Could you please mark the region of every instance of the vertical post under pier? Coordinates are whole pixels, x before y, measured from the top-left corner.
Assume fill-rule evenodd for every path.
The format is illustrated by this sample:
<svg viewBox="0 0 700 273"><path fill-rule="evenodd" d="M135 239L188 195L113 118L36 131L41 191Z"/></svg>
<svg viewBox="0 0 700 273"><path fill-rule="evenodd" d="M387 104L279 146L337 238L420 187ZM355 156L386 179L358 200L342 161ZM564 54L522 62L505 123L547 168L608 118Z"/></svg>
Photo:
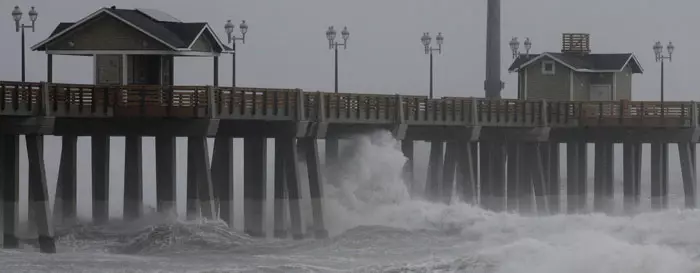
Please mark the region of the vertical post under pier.
<svg viewBox="0 0 700 273"><path fill-rule="evenodd" d="M143 213L143 179L142 170L143 166L142 161L142 152L143 148L141 136L130 136L125 136L124 187L124 220L130 221L135 220L141 217Z"/></svg>
<svg viewBox="0 0 700 273"><path fill-rule="evenodd" d="M652 209L665 209L668 205L668 144L656 142L651 144L651 205Z"/></svg>
<svg viewBox="0 0 700 273"><path fill-rule="evenodd" d="M46 180L46 176L43 152L43 136L35 135L26 135L26 141L29 171L34 175L30 176L28 188L29 194L29 205L35 217L34 221L37 227L40 252L45 253L56 253L56 248L54 238L53 225L51 222L51 218L49 204L49 198Z"/></svg>
<svg viewBox="0 0 700 273"><path fill-rule="evenodd" d="M175 137L171 136L155 136L156 168L156 187L157 209L159 213L169 213L176 214L176 162L175 158L176 148Z"/></svg>
<svg viewBox="0 0 700 273"><path fill-rule="evenodd" d="M492 152L491 161L492 166L490 167L491 173L490 175L491 179L491 193L492 199L490 209L494 211L501 211L505 210L506 196L506 146L504 142L497 142L492 144L491 151Z"/></svg>
<svg viewBox="0 0 700 273"><path fill-rule="evenodd" d="M439 186L441 181L443 164L443 141L431 141L430 143L431 145L429 158L428 175L426 180L425 189L427 199L434 202L438 200L440 187Z"/></svg>
<svg viewBox="0 0 700 273"><path fill-rule="evenodd" d="M71 136L67 135L62 137L62 147L59 168L58 178L56 188L56 193L54 203L53 218L55 222L59 223L67 221L72 221L76 219L77 205L76 199L77 193L77 136Z"/></svg>
<svg viewBox="0 0 700 273"><path fill-rule="evenodd" d="M298 158L298 147L295 138L283 138L284 143L280 143L284 151L284 167L289 210L290 214L291 233L294 240L299 240L304 238L301 214L301 201L300 178Z"/></svg>
<svg viewBox="0 0 700 273"><path fill-rule="evenodd" d="M203 136L189 137L194 139L191 143L195 145L194 154L195 167L197 184L197 196L202 217L206 219L215 219L214 198L214 192L210 168L208 149L207 137Z"/></svg>
<svg viewBox="0 0 700 273"><path fill-rule="evenodd" d="M520 171L521 169L520 164L520 151L521 145L516 142L511 142L507 144L507 182L506 189L507 187L506 210L509 211L517 211L518 209L519 190L521 177L522 175Z"/></svg>
<svg viewBox="0 0 700 273"><path fill-rule="evenodd" d="M403 180L410 194L413 195L417 193L416 188L414 177L414 141L412 140L405 139L401 141L401 148L404 155L407 159L404 166L403 171Z"/></svg>
<svg viewBox="0 0 700 273"><path fill-rule="evenodd" d="M187 137L187 158L186 193L186 218L189 220L193 220L199 218L199 209L200 211L198 196L197 160L200 159L196 156L197 152L197 141L196 137L189 136L191 137Z"/></svg>
<svg viewBox="0 0 700 273"><path fill-rule="evenodd" d="M320 165L319 155L317 145L317 140L313 138L304 138L299 140L304 148L304 153L308 170L308 174L310 194L314 227L314 237L318 239L323 239L328 237L328 232L325 227L323 211L323 184Z"/></svg>
<svg viewBox="0 0 700 273"><path fill-rule="evenodd" d="M532 214L534 211L533 180L532 176L534 171L531 167L533 163L532 154L537 152L531 146L537 144L525 143L519 143L518 163L519 171L519 176L517 190L518 197L514 200L517 202L518 213L523 214Z"/></svg>
<svg viewBox="0 0 700 273"><path fill-rule="evenodd" d="M629 142L625 142L623 145L623 208L625 213L633 213L638 207L640 199L640 193L638 181L640 180L641 168L641 162L637 160L641 158L641 143Z"/></svg>
<svg viewBox="0 0 700 273"><path fill-rule="evenodd" d="M549 152L547 166L548 164L548 172L547 176L548 188L548 208L550 213L555 214L561 212L561 198L560 163L560 143L554 142L549 144Z"/></svg>
<svg viewBox="0 0 700 273"><path fill-rule="evenodd" d="M110 141L110 137L106 135L91 136L92 160L92 216L94 224L106 224L109 218L109 183Z"/></svg>
<svg viewBox="0 0 700 273"><path fill-rule="evenodd" d="M446 142L446 149L444 155L444 160L442 177L440 189L440 200L444 203L449 204L454 190L455 170L456 172L457 161L459 150L458 143L454 141Z"/></svg>
<svg viewBox="0 0 700 273"><path fill-rule="evenodd" d="M263 137L246 137L244 140L244 168L245 166L244 176L244 232L253 237L265 237L264 228L264 209L266 189L266 174L267 152L267 139Z"/></svg>
<svg viewBox="0 0 700 273"><path fill-rule="evenodd" d="M234 183L233 154L233 138L226 136L215 136L211 167L211 173L215 191L214 193L218 203L219 216L229 227L233 227L233 187Z"/></svg>
<svg viewBox="0 0 700 273"><path fill-rule="evenodd" d="M492 164L493 160L492 153L492 146L493 146L491 142L481 141L479 144L479 170L480 174L479 179L479 184L478 191L479 201L482 208L487 209L491 208L492 198Z"/></svg>
<svg viewBox="0 0 700 273"><path fill-rule="evenodd" d="M541 151L545 150L546 144L536 143L526 143L527 147L529 147L529 154L535 157L530 159L530 168L531 179L535 196L535 203L538 214L546 214L548 209L546 194L546 187L547 183L546 178L544 153Z"/></svg>
<svg viewBox="0 0 700 273"><path fill-rule="evenodd" d="M274 216L274 229L273 234L275 238L287 238L288 234L288 231L286 227L285 214L286 216L285 204L287 201L287 192L285 174L285 141L281 138L276 138L275 141L274 174L274 206L273 210Z"/></svg>
<svg viewBox="0 0 700 273"><path fill-rule="evenodd" d="M685 207L689 209L693 209L697 207L696 193L697 187L696 151L696 143L684 142L678 144L680 161L683 183L685 202Z"/></svg>
<svg viewBox="0 0 700 273"><path fill-rule="evenodd" d="M456 187L459 198L464 202L470 204L476 204L477 199L476 192L476 186L478 183L478 164L477 160L478 150L478 143L474 142L474 143L466 141L458 141L459 156L457 164L457 178Z"/></svg>
<svg viewBox="0 0 700 273"><path fill-rule="evenodd" d="M8 249L19 248L19 243L16 232L17 232L19 199L19 135L0 135L1 145L0 156L2 167L0 174L0 187L2 187L2 196L3 202L2 206L3 228L3 248Z"/></svg>
<svg viewBox="0 0 700 273"><path fill-rule="evenodd" d="M595 178L594 183L594 211L599 212L612 212L614 209L614 204L613 200L614 196L614 169L613 160L614 158L613 143L607 142L597 142L595 145L595 167L594 174Z"/></svg>

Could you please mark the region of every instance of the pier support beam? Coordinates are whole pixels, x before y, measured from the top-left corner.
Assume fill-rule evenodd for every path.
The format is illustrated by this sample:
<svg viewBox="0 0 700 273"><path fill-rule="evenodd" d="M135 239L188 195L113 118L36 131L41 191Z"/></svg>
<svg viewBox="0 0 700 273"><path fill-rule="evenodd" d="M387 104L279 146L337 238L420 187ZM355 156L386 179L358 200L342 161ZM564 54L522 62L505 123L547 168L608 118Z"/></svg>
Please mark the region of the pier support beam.
<svg viewBox="0 0 700 273"><path fill-rule="evenodd" d="M93 223L98 224L104 224L108 222L109 218L109 183L110 141L110 137L106 135L91 136L92 160L92 213Z"/></svg>
<svg viewBox="0 0 700 273"><path fill-rule="evenodd" d="M623 144L623 208L625 213L633 213L639 206L641 195L640 187L641 175L641 161L642 147L641 143L635 142L627 142Z"/></svg>
<svg viewBox="0 0 700 273"><path fill-rule="evenodd" d="M264 226L264 209L266 190L267 139L262 137L246 137L244 140L244 168L244 230L246 234L255 237L265 237Z"/></svg>
<svg viewBox="0 0 700 273"><path fill-rule="evenodd" d="M697 207L696 193L697 187L696 151L696 143L684 142L678 144L680 162L682 174L685 202L685 207L689 209L693 209Z"/></svg>
<svg viewBox="0 0 700 273"><path fill-rule="evenodd" d="M59 168L58 178L56 188L56 193L54 203L53 218L55 223L63 223L76 220L77 202L76 203L77 187L77 136L62 136L62 147Z"/></svg>
<svg viewBox="0 0 700 273"><path fill-rule="evenodd" d="M233 188L234 184L233 149L233 138L226 136L216 136L215 138L211 165L212 165L211 173L215 191L214 193L218 204L219 216L229 227L233 227Z"/></svg>
<svg viewBox="0 0 700 273"><path fill-rule="evenodd" d="M340 148L339 145L339 139L335 138L326 138L325 141L325 156L326 154L325 162L325 166L327 167L332 165L336 163L339 157Z"/></svg>
<svg viewBox="0 0 700 273"><path fill-rule="evenodd" d="M530 164L529 168L535 197L535 202L538 214L548 214L547 193L546 187L547 183L545 163L545 159L543 155L547 144L535 143L527 143L526 146L531 159L529 160Z"/></svg>
<svg viewBox="0 0 700 273"><path fill-rule="evenodd" d="M323 184L320 165L319 155L317 145L317 140L313 138L303 138L298 140L303 148L308 170L308 177L314 227L314 237L318 239L328 238L328 232L325 227L323 211Z"/></svg>
<svg viewBox="0 0 700 273"><path fill-rule="evenodd" d="M442 172L444 161L443 163L444 146L442 141L430 141L430 150L428 172L425 187L426 196L427 200L435 202L439 200L440 184L442 180Z"/></svg>
<svg viewBox="0 0 700 273"><path fill-rule="evenodd" d="M3 203L2 209L3 231L3 248L8 249L19 248L19 242L17 236L19 197L19 135L0 135L0 152L1 168L0 173Z"/></svg>
<svg viewBox="0 0 700 273"><path fill-rule="evenodd" d="M505 210L506 202L506 144L502 142L498 142L496 143L492 143L491 152L492 152L491 159L491 192L492 200L490 209L499 212Z"/></svg>
<svg viewBox="0 0 700 273"><path fill-rule="evenodd" d="M547 160L546 164L547 172L546 174L547 178L547 193L548 191L547 199L548 209L551 214L557 214L561 212L561 192L560 169L560 146L558 142L547 143Z"/></svg>
<svg viewBox="0 0 700 273"><path fill-rule="evenodd" d="M518 199L520 198L519 194L520 180L524 180L522 178L520 163L520 151L521 145L516 142L511 142L507 144L507 186L506 184L507 191L506 210L512 212L518 210Z"/></svg>
<svg viewBox="0 0 700 273"><path fill-rule="evenodd" d="M290 221L292 238L296 240L300 240L304 238L303 231L303 225L301 213L301 201L300 178L298 158L298 147L295 138L283 138L284 143L279 143L283 150L284 166L285 177L290 217Z"/></svg>
<svg viewBox="0 0 700 273"><path fill-rule="evenodd" d="M171 213L176 214L176 162L175 158L176 148L175 137L171 136L155 136L156 168L156 186L157 210L161 213Z"/></svg>
<svg viewBox="0 0 700 273"><path fill-rule="evenodd" d="M454 188L455 173L457 165L457 160L459 156L459 144L455 141L451 141L446 143L445 148L443 169L442 178L439 193L440 201L446 204L450 203Z"/></svg>
<svg viewBox="0 0 700 273"><path fill-rule="evenodd" d="M187 170L186 181L186 219L191 220L196 220L199 216L199 209L200 211L198 196L198 186L197 159L197 139L194 137L187 137L187 161L186 166Z"/></svg>
<svg viewBox="0 0 700 273"><path fill-rule="evenodd" d="M668 143L655 142L657 143L651 143L651 205L652 209L666 209L668 206Z"/></svg>
<svg viewBox="0 0 700 273"><path fill-rule="evenodd" d="M142 170L143 166L142 161L142 152L143 148L141 136L125 136L125 150L124 173L124 220L131 221L135 220L141 217L143 213L143 179Z"/></svg>
<svg viewBox="0 0 700 273"><path fill-rule="evenodd" d="M457 163L457 175L456 190L459 197L463 202L470 204L477 204L476 186L478 183L478 142L458 141L458 147L459 153Z"/></svg>
<svg viewBox="0 0 700 273"><path fill-rule="evenodd" d="M569 142L567 145L567 213L577 213L582 212L586 209L587 191L587 163L588 159L587 154L587 142Z"/></svg>
<svg viewBox="0 0 700 273"><path fill-rule="evenodd" d="M599 212L612 212L614 209L614 204L613 200L614 194L614 156L613 143L609 142L597 142L595 145L595 159L594 182L594 211Z"/></svg>
<svg viewBox="0 0 700 273"><path fill-rule="evenodd" d="M274 206L273 210L274 216L274 237L283 239L288 237L288 231L286 225L286 211L285 209L287 201L287 195L285 165L285 143L283 138L275 138L275 145L274 170Z"/></svg>
<svg viewBox="0 0 700 273"><path fill-rule="evenodd" d="M207 138L204 136L189 137L193 140L190 143L194 145L194 152L193 159L195 163L195 168L197 184L197 198L199 202L198 205L203 218L212 220L215 219L214 196L214 192L210 168Z"/></svg>
<svg viewBox="0 0 700 273"><path fill-rule="evenodd" d="M534 203L533 176L534 169L532 169L533 161L532 155L536 152L536 146L533 151L533 147L529 147L537 144L522 143L518 143L519 148L518 157L519 176L517 190L517 199L514 200L517 202L518 213L526 215L531 214L535 211Z"/></svg>
<svg viewBox="0 0 700 273"><path fill-rule="evenodd" d="M45 253L56 253L56 248L54 238L53 225L51 222L51 218L49 204L49 198L46 180L46 176L43 152L43 136L35 135L26 135L26 143L28 159L28 168L31 174L28 181L29 203L30 208L35 218L33 219L37 229L40 252Z"/></svg>
<svg viewBox="0 0 700 273"><path fill-rule="evenodd" d="M404 166L403 171L403 180L411 196L415 195L417 193L414 178L414 141L412 140L405 139L401 141L401 148L404 155L407 159Z"/></svg>

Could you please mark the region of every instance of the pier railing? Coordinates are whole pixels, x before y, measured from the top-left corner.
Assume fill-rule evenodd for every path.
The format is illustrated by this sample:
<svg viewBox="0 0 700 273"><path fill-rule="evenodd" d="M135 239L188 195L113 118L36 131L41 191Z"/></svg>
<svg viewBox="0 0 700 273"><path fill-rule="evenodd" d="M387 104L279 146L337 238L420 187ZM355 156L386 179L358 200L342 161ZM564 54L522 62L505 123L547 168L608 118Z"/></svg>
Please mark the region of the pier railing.
<svg viewBox="0 0 700 273"><path fill-rule="evenodd" d="M498 99L447 97L432 99L422 96L382 95L374 94L307 92L297 89L240 88L204 86L92 85L0 81L0 116L26 116L49 115L58 117L85 118L141 117L148 118L209 118L253 120L321 120L332 123L381 124L405 123L410 125L441 126L461 125L468 126L529 127L549 126L554 127L690 127L698 124L698 104L693 102L611 101L596 102Z"/></svg>

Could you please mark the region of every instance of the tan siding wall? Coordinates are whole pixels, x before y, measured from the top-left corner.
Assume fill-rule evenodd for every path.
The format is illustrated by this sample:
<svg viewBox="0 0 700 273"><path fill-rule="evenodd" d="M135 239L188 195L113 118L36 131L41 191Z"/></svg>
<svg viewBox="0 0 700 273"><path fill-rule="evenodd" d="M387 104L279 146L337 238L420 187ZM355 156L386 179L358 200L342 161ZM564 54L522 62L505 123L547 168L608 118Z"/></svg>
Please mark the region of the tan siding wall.
<svg viewBox="0 0 700 273"><path fill-rule="evenodd" d="M569 100L569 87L570 83L569 74L570 69L563 65L555 61L555 75L542 75L542 65L541 60L552 60L548 58L544 58L528 66L527 73L527 99L534 99L565 100Z"/></svg>
<svg viewBox="0 0 700 273"><path fill-rule="evenodd" d="M616 72L616 78L617 98L618 100L623 99L628 100L632 100L632 72L629 67L625 67L625 69L621 72Z"/></svg>
<svg viewBox="0 0 700 273"><path fill-rule="evenodd" d="M122 68L121 55L96 55L95 59L97 78L97 84L120 84L122 75Z"/></svg>
<svg viewBox="0 0 700 273"><path fill-rule="evenodd" d="M574 73L574 93L573 100L578 101L590 101L589 90L590 90L589 77L591 75L584 73Z"/></svg>
<svg viewBox="0 0 700 273"><path fill-rule="evenodd" d="M209 52L213 51L212 41L208 34L209 33L203 33L195 43L193 44L192 49L194 51L207 52Z"/></svg>
<svg viewBox="0 0 700 273"><path fill-rule="evenodd" d="M71 31L64 36L48 44L47 48L51 50L169 50L169 48L139 31L134 29L109 15L103 14L82 26ZM74 42L74 47L69 46L69 42Z"/></svg>

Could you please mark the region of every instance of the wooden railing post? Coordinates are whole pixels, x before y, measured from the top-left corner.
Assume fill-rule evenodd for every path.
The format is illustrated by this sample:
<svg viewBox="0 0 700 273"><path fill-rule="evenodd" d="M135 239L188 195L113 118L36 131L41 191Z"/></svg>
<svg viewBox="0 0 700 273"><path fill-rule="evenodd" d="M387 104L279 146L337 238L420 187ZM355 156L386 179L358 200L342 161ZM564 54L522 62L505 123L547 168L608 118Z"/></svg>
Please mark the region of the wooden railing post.
<svg viewBox="0 0 700 273"><path fill-rule="evenodd" d="M49 95L50 89L50 84L47 82L43 82L41 83L42 87L41 92L39 95L40 100L39 103L39 113L42 113L46 116L52 116L52 112L50 99Z"/></svg>
<svg viewBox="0 0 700 273"><path fill-rule="evenodd" d="M296 109L296 117L295 117L297 121L304 120L306 120L305 113L306 112L304 100L305 100L304 92L300 89L296 89L296 103L295 107Z"/></svg>
<svg viewBox="0 0 700 273"><path fill-rule="evenodd" d="M693 101L691 101L690 117L691 123L691 127L697 127L698 125L698 110L697 103L696 103Z"/></svg>
<svg viewBox="0 0 700 273"><path fill-rule="evenodd" d="M323 93L319 91L317 91L316 102L316 121L317 121L321 122L326 120L326 110L325 103L323 95Z"/></svg>
<svg viewBox="0 0 700 273"><path fill-rule="evenodd" d="M394 105L395 113L394 121L395 125L393 134L396 139L404 140L407 129L407 125L405 121L405 118L403 104L403 99L401 95L397 94L395 96L395 101Z"/></svg>
<svg viewBox="0 0 700 273"><path fill-rule="evenodd" d="M210 118L214 118L216 117L216 113L215 92L215 87L211 86L207 86L207 96L208 116Z"/></svg>
<svg viewBox="0 0 700 273"><path fill-rule="evenodd" d="M542 99L540 103L541 103L540 105L541 117L540 115L541 123L540 121L541 126L545 127L548 126L548 121L547 119L548 115L547 106L546 108L547 103L546 100Z"/></svg>
<svg viewBox="0 0 700 273"><path fill-rule="evenodd" d="M470 117L471 125L474 126L478 125L479 123L480 112L478 110L478 106L479 102L478 98L472 98L471 101Z"/></svg>

